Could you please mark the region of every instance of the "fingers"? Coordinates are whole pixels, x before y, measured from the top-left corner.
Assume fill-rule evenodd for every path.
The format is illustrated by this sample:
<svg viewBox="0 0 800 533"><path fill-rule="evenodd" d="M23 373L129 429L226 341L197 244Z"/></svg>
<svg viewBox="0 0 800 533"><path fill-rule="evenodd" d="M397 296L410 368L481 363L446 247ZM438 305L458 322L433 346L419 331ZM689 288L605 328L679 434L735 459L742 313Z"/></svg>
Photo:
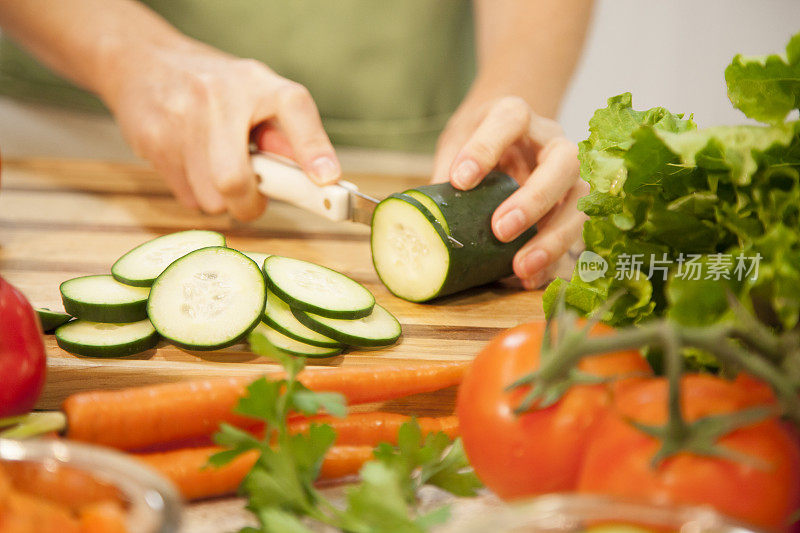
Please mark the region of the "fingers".
<svg viewBox="0 0 800 533"><path fill-rule="evenodd" d="M271 99L262 106L261 112L268 115L258 117L260 121L273 116L277 118L295 156L296 160L315 182L321 185L331 184L337 181L341 174L341 168L331 143L324 129L316 106L308 90L301 85L282 79L266 98Z"/></svg>
<svg viewBox="0 0 800 533"><path fill-rule="evenodd" d="M266 206L266 198L258 192L256 178L249 164L248 137L249 124L243 123L236 123L234 119L221 112L219 116L207 117L206 128L197 127L188 151L186 164L189 180L203 209L210 213L220 213L226 210L234 217L243 221L253 220L263 212Z"/></svg>
<svg viewBox="0 0 800 533"><path fill-rule="evenodd" d="M289 141L280 129L270 122L265 122L256 127L252 135L256 145L259 150L274 153L292 159L296 159Z"/></svg>
<svg viewBox="0 0 800 533"><path fill-rule="evenodd" d="M583 224L587 218L585 214L577 210L576 206L578 198L588 193L588 185L581 181L571 188L565 200L554 209L540 226L537 235L526 244L515 256L513 266L515 274L523 281L523 285L527 288L535 288L540 286L552 276L552 268L557 260L568 250L581 235Z"/></svg>
<svg viewBox="0 0 800 533"><path fill-rule="evenodd" d="M172 157L160 157L152 161L153 167L157 173L163 177L171 191L181 205L191 209L199 209L200 205L187 179L182 163L179 159Z"/></svg>
<svg viewBox="0 0 800 533"><path fill-rule="evenodd" d="M513 240L539 220L559 202L578 180L578 170L577 147L566 138L558 138L551 141L544 149L547 157L542 157L538 165L525 183L496 209L492 218L492 227L495 235L501 242L509 242Z"/></svg>
<svg viewBox="0 0 800 533"><path fill-rule="evenodd" d="M497 165L507 148L528 131L531 119L531 109L523 99L516 97L507 97L498 101L490 110L484 119L463 146L454 160L450 169L450 180L454 187L464 190L474 188L488 172Z"/></svg>

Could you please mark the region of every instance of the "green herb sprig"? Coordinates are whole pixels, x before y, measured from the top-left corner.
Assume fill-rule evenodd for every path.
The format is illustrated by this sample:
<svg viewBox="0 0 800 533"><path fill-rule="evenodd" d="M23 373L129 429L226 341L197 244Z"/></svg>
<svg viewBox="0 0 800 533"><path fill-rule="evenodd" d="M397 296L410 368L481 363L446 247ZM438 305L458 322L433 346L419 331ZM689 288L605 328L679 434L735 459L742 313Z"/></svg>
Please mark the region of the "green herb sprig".
<svg viewBox="0 0 800 533"><path fill-rule="evenodd" d="M416 419L400 427L398 447L383 442L375 449L375 459L362 466L358 482L345 489L345 506L338 506L326 498L315 486L325 454L335 441L336 432L329 424L311 424L308 434L290 434L286 425L290 412L311 416L322 412L341 417L347 412L344 397L337 393L314 392L296 379L304 367L304 360L286 355L270 346L264 337L256 333L249 338L253 350L281 362L286 374L285 378L277 380L258 379L250 385L235 409L237 413L264 422L265 428L262 439L230 425L222 424L214 442L229 449L211 456L210 464L220 466L251 450L258 450L259 458L241 485L241 493L248 498L247 507L259 521L259 528L245 528L241 533L311 533L311 523L320 523L351 533L422 533L449 519L449 508L445 506L424 514L416 513L417 491L424 484L434 485L461 497L475 495L480 483L471 469L458 439L453 442L443 433L423 436Z"/></svg>

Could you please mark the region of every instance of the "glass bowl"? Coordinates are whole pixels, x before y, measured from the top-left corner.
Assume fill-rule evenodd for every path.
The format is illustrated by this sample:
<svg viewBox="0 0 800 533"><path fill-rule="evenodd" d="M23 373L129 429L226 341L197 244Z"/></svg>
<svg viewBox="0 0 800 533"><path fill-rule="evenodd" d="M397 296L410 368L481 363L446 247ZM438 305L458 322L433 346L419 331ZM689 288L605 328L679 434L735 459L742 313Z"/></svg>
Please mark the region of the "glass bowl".
<svg viewBox="0 0 800 533"><path fill-rule="evenodd" d="M551 494L505 505L470 520L467 526L457 528L464 533L575 533L579 532L600 533L641 533L653 531L661 533L669 532L692 533L759 533L756 529L737 522L708 507L674 506L648 504L597 495L571 494Z"/></svg>
<svg viewBox="0 0 800 533"><path fill-rule="evenodd" d="M179 528L182 506L181 500L176 490L169 482L147 467L121 453L105 448L55 439L37 439L20 441L0 438L0 462L16 462L33 463L50 472L60 468L74 469L86 473L99 482L117 488L125 502L128 531L132 533L176 533Z"/></svg>

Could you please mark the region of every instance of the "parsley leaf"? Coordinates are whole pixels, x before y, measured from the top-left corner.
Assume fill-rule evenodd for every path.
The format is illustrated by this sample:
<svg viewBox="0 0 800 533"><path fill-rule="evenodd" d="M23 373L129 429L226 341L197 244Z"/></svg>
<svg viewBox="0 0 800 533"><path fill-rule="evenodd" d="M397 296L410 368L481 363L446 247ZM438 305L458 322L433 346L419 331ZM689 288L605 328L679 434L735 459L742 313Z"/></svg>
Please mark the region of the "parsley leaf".
<svg viewBox="0 0 800 533"><path fill-rule="evenodd" d="M423 533L447 520L450 511L446 506L421 515L415 512L416 492L425 483L436 485L457 495L474 495L480 484L468 464L459 439L453 442L443 433L423 437L415 419L399 429L397 448L383 442L374 452L376 460L366 463L361 469L360 482L346 489L346 505L341 509L328 500L314 486L327 452L335 442L336 432L330 425L312 424L307 434L290 434L287 425L289 414L296 412L311 416L323 412L342 417L347 413L344 399L340 394L312 391L298 381L297 376L304 367L304 360L283 354L276 357L286 370L286 378L275 380L259 379L250 384L235 409L237 413L265 422L264 439L258 439L247 432L224 423L215 435L215 442L228 449L209 458L210 465L224 465L243 453L257 450L260 455L239 489L248 499L247 508L258 518L259 528L244 528L241 533L309 533L311 521L354 533ZM257 332L249 337L253 350L271 357L276 350Z"/></svg>

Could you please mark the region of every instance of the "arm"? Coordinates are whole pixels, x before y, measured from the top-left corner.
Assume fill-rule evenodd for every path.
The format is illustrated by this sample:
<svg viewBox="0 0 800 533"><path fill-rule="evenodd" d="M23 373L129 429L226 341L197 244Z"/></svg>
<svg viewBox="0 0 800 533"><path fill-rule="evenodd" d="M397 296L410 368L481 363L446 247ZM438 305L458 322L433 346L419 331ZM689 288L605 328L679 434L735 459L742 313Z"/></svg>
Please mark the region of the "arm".
<svg viewBox="0 0 800 533"><path fill-rule="evenodd" d="M494 166L506 171L520 182L521 188L495 211L492 221L493 232L499 240L506 242L514 239L532 225L538 223L539 232L515 257L513 269L527 287L535 287L547 280L555 263L580 234L584 218L576 208L577 199L586 192L585 184L578 180L577 147L563 136L563 130L551 119L557 115L563 95L579 57L591 14L592 0L476 0L475 8L478 73L470 91L440 136L434 166L434 181L450 181L455 187L465 190L472 189Z"/></svg>
<svg viewBox="0 0 800 533"><path fill-rule="evenodd" d="M476 0L475 8L478 75L469 97L484 101L501 96L514 95L522 97L538 115L550 118L556 117L564 93L581 53L591 14L592 0Z"/></svg>
<svg viewBox="0 0 800 533"><path fill-rule="evenodd" d="M0 25L6 33L56 71L98 95L109 106L133 150L153 164L182 203L212 213L227 211L243 220L255 218L264 210L265 200L256 190L256 179L249 166L248 143L252 128L267 122L276 150L295 157L308 173L320 183L335 181L340 174L339 163L322 126L315 104L305 88L279 76L259 62L235 58L182 35L146 6L130 0L27 0L23 2L0 2Z"/></svg>

